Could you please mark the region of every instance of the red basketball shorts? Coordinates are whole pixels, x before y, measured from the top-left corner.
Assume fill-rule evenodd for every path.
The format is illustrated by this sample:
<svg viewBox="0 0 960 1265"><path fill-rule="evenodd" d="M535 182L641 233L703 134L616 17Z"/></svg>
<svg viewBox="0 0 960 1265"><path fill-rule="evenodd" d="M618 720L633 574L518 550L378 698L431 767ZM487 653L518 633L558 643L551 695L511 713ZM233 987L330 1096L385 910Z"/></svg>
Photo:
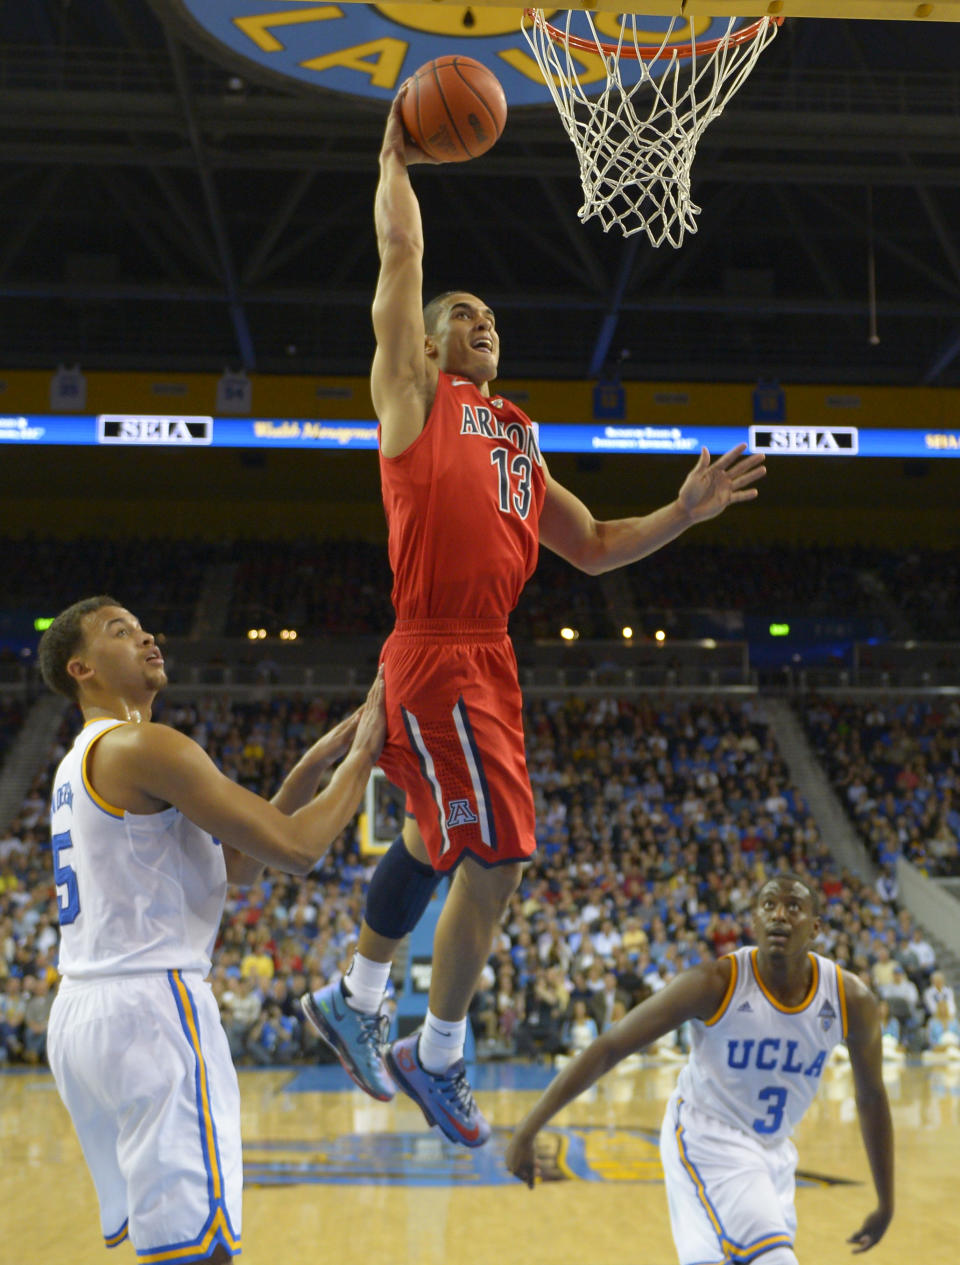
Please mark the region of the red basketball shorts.
<svg viewBox="0 0 960 1265"><path fill-rule="evenodd" d="M536 848L534 806L525 760L521 697L515 655L503 620L431 620L399 622L383 647L388 736L379 763L386 777L406 793L408 810L414 814L435 870L451 871L467 853L486 867L527 859Z"/></svg>

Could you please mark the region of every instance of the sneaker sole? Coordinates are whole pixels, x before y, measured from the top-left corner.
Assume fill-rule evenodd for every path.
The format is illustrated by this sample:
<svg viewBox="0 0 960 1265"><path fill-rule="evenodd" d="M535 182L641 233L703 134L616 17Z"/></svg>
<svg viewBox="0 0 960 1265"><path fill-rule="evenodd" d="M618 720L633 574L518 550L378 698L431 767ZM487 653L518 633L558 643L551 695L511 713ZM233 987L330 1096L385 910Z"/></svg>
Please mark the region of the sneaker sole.
<svg viewBox="0 0 960 1265"><path fill-rule="evenodd" d="M421 1110L429 1127L437 1127L446 1138L455 1144L473 1149L481 1147L488 1138L482 1137L473 1142L467 1140L451 1126L447 1126L435 1118L417 1091L406 1078L393 1057L392 1051L388 1049L384 1058L388 1070L399 1087Z"/></svg>
<svg viewBox="0 0 960 1265"><path fill-rule="evenodd" d="M395 1094L386 1094L378 1092L367 1083L357 1071L347 1048L340 1039L336 1031L327 1021L324 1015L316 1006L310 993L301 996L300 1004L305 1016L317 1033L337 1057L343 1068L356 1085L368 1095L378 1101L391 1102Z"/></svg>

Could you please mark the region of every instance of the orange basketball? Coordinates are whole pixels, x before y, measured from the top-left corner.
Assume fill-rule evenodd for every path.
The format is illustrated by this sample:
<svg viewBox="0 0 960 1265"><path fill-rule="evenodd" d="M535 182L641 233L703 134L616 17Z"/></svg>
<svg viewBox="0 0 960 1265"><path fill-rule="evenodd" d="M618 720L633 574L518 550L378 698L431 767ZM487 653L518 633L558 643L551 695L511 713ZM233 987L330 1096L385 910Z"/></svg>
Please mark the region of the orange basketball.
<svg viewBox="0 0 960 1265"><path fill-rule="evenodd" d="M493 73L477 60L462 55L449 55L428 62L415 72L402 102L402 118L409 137L428 156L440 162L458 162L477 157L489 150L502 133L507 113L506 99L501 84Z"/></svg>

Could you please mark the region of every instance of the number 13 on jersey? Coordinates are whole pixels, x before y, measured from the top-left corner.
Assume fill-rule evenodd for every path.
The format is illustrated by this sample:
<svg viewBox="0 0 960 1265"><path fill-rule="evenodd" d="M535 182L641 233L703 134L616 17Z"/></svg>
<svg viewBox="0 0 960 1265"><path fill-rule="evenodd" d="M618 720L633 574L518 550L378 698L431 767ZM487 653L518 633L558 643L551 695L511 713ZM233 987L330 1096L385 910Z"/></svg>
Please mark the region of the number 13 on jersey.
<svg viewBox="0 0 960 1265"><path fill-rule="evenodd" d="M491 464L497 466L498 476L499 508L502 513L516 512L521 519L526 519L529 512L531 500L531 481L532 465L531 460L526 454L513 452L505 447L497 447L491 451Z"/></svg>

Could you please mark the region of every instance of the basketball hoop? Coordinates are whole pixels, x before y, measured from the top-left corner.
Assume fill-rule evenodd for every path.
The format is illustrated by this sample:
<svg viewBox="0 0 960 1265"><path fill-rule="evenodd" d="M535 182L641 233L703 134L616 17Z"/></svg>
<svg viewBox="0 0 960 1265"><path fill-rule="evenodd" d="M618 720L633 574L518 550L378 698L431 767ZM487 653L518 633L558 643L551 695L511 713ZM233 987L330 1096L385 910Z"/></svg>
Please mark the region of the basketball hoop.
<svg viewBox="0 0 960 1265"><path fill-rule="evenodd" d="M575 14L569 10L562 26L551 25L542 9L525 9L522 29L579 157L584 202L577 215L583 221L598 216L605 232L618 225L625 237L642 230L655 248L665 241L679 248L686 233L696 233L699 208L691 198L691 169L700 137L748 77L763 49L772 41L784 19L768 16L737 28L738 18L728 19L725 32L715 38L697 39L693 19L671 18L658 44L643 43L651 33L638 30L636 14L599 14L597 20L620 31L612 42L603 40L592 13L575 13L583 35L570 26ZM679 43L684 26L690 27L687 42Z"/></svg>

